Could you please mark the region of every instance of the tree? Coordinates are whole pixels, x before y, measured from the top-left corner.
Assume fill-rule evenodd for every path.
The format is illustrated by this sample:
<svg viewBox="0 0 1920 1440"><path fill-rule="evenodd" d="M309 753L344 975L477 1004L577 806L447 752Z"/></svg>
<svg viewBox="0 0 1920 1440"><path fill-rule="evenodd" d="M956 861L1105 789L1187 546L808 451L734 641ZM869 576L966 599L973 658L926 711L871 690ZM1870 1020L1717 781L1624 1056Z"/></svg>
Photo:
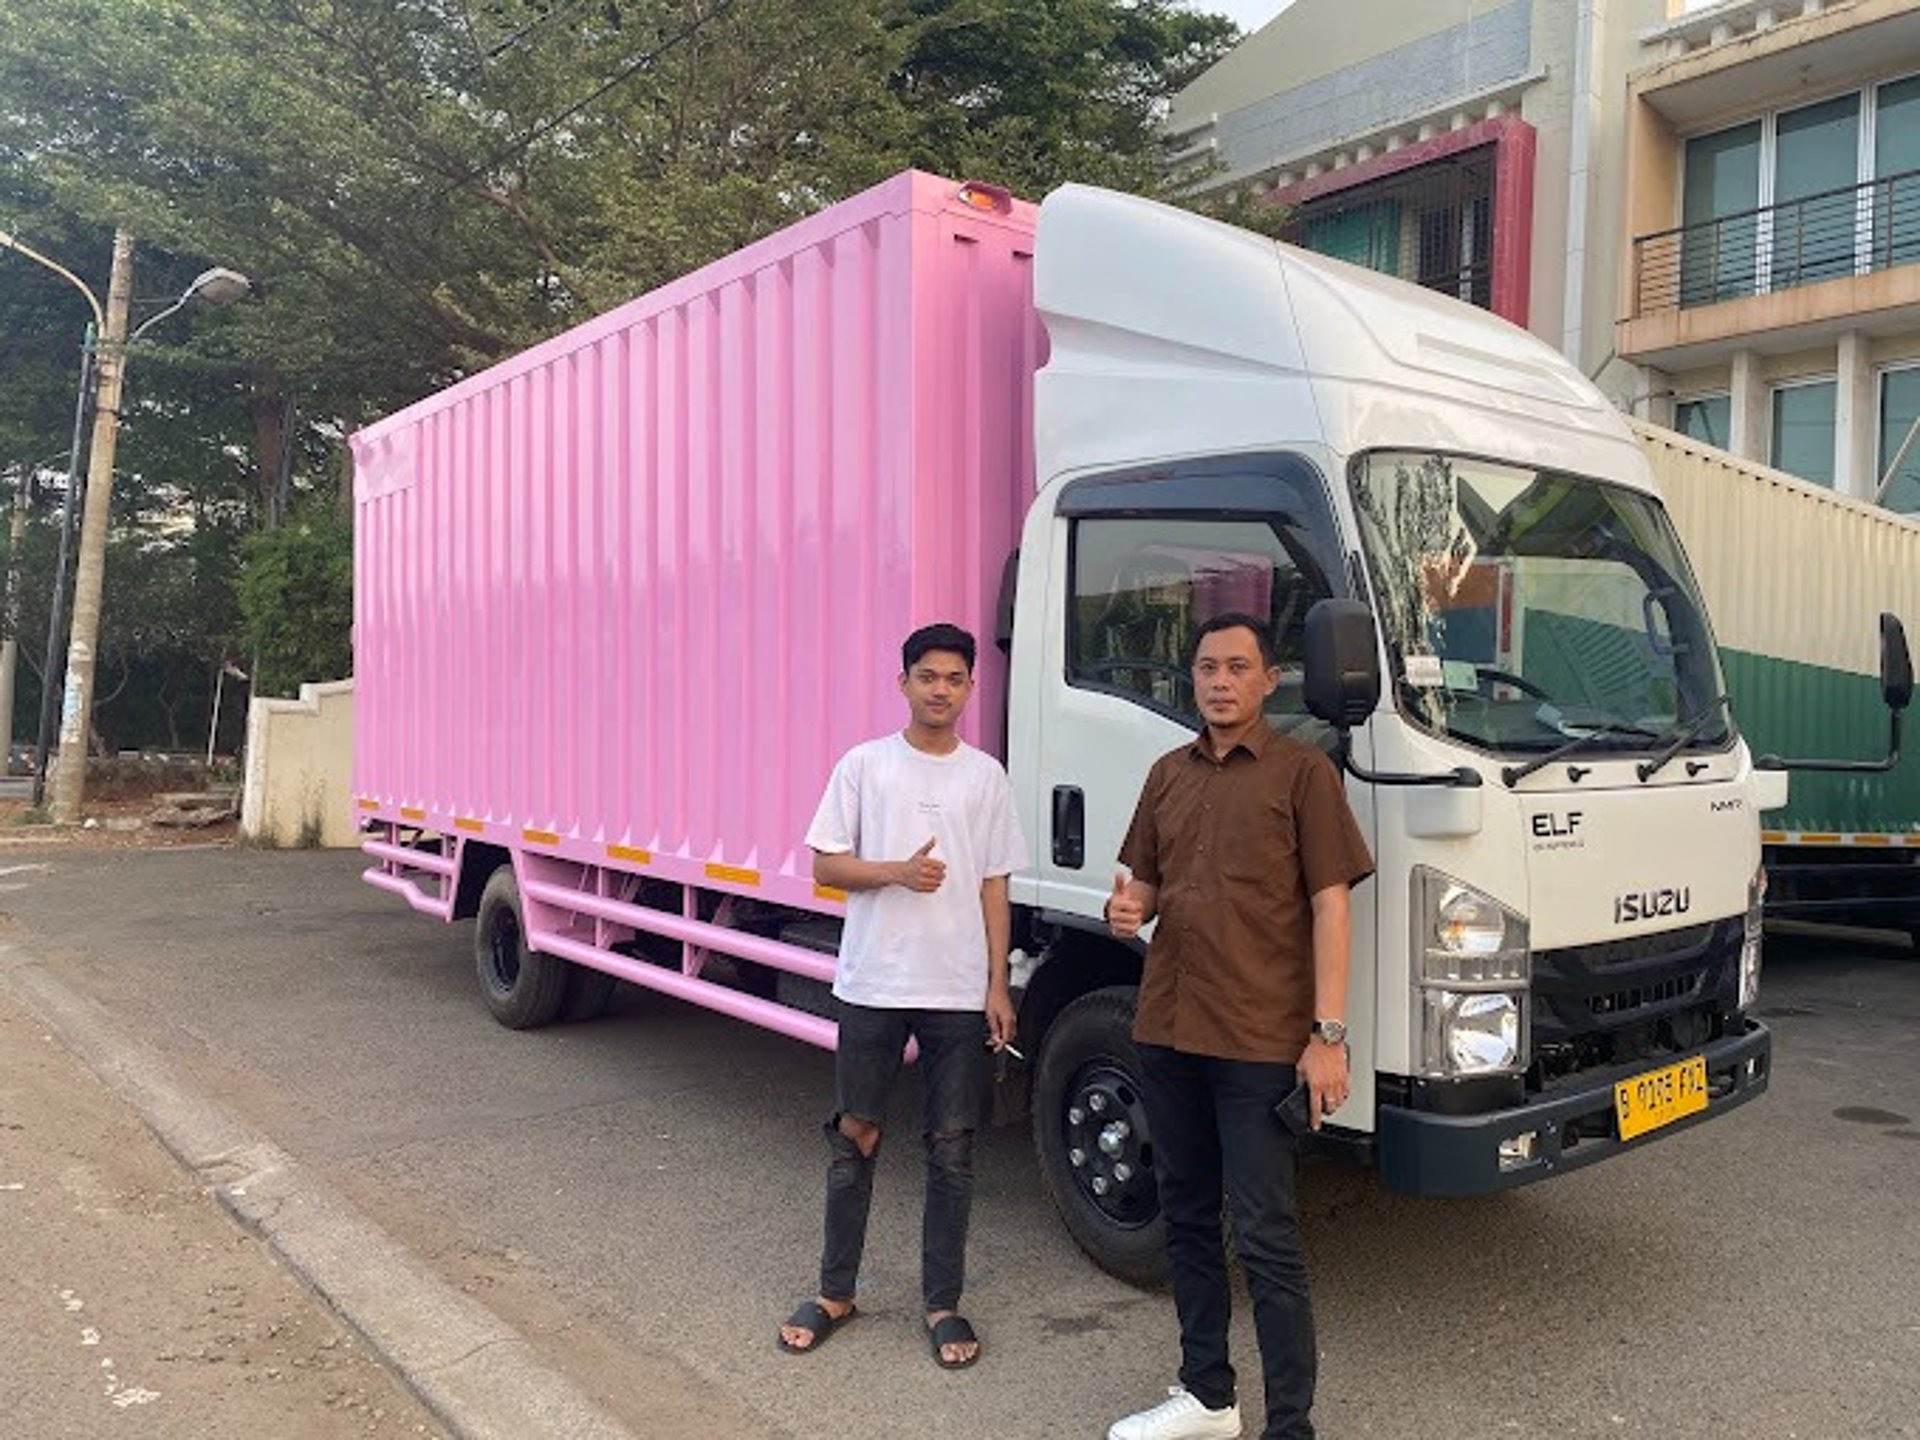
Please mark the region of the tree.
<svg viewBox="0 0 1920 1440"><path fill-rule="evenodd" d="M255 658L254 693L291 694L302 681L343 677L351 672L350 638L353 610L351 529L333 506L311 505L287 525L273 531L255 533L244 540L239 596L244 640Z"/></svg>
<svg viewBox="0 0 1920 1440"><path fill-rule="evenodd" d="M169 324L167 348L136 357L115 522L139 535L134 553L190 564L169 512L218 537L277 519L283 484L297 496L338 494L344 436L359 425L911 165L992 181L1033 197L1069 178L1168 193L1159 120L1172 93L1231 45L1232 24L1164 0L69 0L0 0L0 197L68 256L104 257L113 224L137 234L136 293L167 296L208 263L232 264L258 280L266 303ZM77 329L71 305L41 282L26 291L0 287L0 324L32 336L32 383L0 388L0 456L61 430L61 390L71 399ZM282 607L283 624L314 627L288 651L338 674L322 623L304 606ZM249 549L263 593L301 550ZM212 618L191 649L205 664L219 637Z"/></svg>

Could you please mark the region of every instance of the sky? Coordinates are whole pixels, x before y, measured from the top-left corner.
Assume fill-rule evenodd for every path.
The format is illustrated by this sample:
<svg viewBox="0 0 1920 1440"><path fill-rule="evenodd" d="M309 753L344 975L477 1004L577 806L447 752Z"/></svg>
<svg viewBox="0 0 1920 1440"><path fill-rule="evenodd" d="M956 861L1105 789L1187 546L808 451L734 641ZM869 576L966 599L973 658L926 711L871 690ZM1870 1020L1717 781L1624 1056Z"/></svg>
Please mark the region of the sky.
<svg viewBox="0 0 1920 1440"><path fill-rule="evenodd" d="M1224 14L1235 20L1244 32L1252 33L1290 5L1293 0L1191 0L1192 8L1206 12Z"/></svg>

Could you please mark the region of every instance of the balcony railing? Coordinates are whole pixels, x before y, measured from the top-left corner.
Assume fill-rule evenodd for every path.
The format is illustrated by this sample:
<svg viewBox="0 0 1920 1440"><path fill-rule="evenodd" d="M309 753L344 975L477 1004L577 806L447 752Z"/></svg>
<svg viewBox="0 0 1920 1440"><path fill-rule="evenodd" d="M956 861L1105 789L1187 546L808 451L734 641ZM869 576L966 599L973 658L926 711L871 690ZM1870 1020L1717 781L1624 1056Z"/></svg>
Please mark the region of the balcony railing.
<svg viewBox="0 0 1920 1440"><path fill-rule="evenodd" d="M1870 273L1920 261L1920 169L1645 236L1635 241L1634 317L1781 291L1827 280Z"/></svg>

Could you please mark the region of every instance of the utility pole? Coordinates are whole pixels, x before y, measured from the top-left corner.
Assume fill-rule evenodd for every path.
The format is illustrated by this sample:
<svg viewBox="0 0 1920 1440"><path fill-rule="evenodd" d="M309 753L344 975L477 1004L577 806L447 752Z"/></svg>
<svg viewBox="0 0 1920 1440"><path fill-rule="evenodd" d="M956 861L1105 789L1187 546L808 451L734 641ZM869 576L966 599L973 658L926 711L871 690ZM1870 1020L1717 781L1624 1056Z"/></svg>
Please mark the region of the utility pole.
<svg viewBox="0 0 1920 1440"><path fill-rule="evenodd" d="M115 237L108 301L97 363L97 399L76 573L72 625L60 723L60 762L53 789L52 816L57 823L78 823L84 798L89 742L88 738L111 506L112 479L130 308L133 236L119 229Z"/></svg>

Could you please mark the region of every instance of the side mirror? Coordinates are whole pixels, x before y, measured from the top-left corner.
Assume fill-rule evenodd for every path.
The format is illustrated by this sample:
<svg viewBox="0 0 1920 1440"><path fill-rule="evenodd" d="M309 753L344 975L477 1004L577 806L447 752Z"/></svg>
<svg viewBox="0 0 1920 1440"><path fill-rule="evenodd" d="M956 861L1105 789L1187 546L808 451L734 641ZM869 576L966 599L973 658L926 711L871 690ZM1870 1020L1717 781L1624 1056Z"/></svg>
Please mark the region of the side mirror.
<svg viewBox="0 0 1920 1440"><path fill-rule="evenodd" d="M1324 599L1314 604L1307 614L1304 643L1304 701L1313 716L1343 732L1366 721L1379 702L1382 687L1373 614L1363 603L1349 599Z"/></svg>
<svg viewBox="0 0 1920 1440"><path fill-rule="evenodd" d="M1913 679L1911 660L1902 622L1892 614L1883 612L1879 619L1881 653L1880 666L1883 697L1888 708L1897 712L1906 709L1912 699Z"/></svg>

